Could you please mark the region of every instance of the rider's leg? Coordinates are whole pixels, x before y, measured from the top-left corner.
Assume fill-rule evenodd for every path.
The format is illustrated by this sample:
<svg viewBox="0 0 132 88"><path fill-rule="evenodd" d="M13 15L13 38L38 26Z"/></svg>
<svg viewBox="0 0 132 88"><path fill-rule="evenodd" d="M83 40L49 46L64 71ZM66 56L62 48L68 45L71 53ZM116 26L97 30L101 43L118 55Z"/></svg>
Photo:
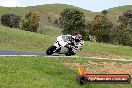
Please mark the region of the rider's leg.
<svg viewBox="0 0 132 88"><path fill-rule="evenodd" d="M76 54L73 52L73 46L71 45L66 45L65 47L69 49L68 52L72 54L70 55L72 55Z"/></svg>

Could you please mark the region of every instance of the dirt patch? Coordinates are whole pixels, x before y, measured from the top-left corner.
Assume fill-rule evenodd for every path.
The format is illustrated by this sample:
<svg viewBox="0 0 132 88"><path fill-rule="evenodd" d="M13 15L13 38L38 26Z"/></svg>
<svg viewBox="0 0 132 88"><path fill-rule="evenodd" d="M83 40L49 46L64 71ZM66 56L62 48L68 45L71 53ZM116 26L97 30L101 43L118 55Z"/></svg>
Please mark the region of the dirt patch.
<svg viewBox="0 0 132 88"><path fill-rule="evenodd" d="M130 74L132 77L132 63L121 63L117 62L119 63L115 62L95 62L89 61L86 63L82 64L82 65L86 70L87 68L87 73L90 74ZM70 63L66 62L65 64L64 62L64 65L70 67L72 69L77 69L77 65L78 67L79 63Z"/></svg>

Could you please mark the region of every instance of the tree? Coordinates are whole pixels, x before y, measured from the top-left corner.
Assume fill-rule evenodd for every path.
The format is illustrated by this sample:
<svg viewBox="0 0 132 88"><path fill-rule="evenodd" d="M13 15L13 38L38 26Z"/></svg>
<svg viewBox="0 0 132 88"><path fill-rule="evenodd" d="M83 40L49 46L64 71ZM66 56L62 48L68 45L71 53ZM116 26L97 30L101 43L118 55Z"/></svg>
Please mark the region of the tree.
<svg viewBox="0 0 132 88"><path fill-rule="evenodd" d="M128 10L126 11L120 16L119 17L119 21L117 21L121 24L117 26L118 31L117 36L118 43L123 45L127 45L131 46L132 44L131 39L132 41L132 10Z"/></svg>
<svg viewBox="0 0 132 88"><path fill-rule="evenodd" d="M35 32L37 32L37 28L39 27L39 19L40 21L39 15L38 17L36 13L32 13L32 14L29 19L30 23L30 31Z"/></svg>
<svg viewBox="0 0 132 88"><path fill-rule="evenodd" d="M96 15L92 23L92 28L89 33L92 35L95 35L98 42L109 42L110 40L110 35L111 29L113 26L112 22L108 20L106 16L102 15Z"/></svg>
<svg viewBox="0 0 132 88"><path fill-rule="evenodd" d="M36 13L30 12L29 13L25 15L25 18L22 22L22 27L20 27L24 30L33 32L37 32L37 28L39 27L39 23L40 19L38 15Z"/></svg>
<svg viewBox="0 0 132 88"><path fill-rule="evenodd" d="M132 18L132 10L128 10L122 14L124 15L122 16L125 16L127 18Z"/></svg>
<svg viewBox="0 0 132 88"><path fill-rule="evenodd" d="M59 21L63 29L62 33L63 31L63 34L72 34L73 35L79 33L85 29L85 18L84 13L77 9L71 8L66 8L68 9L63 9L65 10L61 12L60 16Z"/></svg>
<svg viewBox="0 0 132 88"><path fill-rule="evenodd" d="M105 15L109 12L107 10L103 10L102 13L104 15Z"/></svg>
<svg viewBox="0 0 132 88"><path fill-rule="evenodd" d="M6 14L2 15L1 20L1 24L8 27L15 28L19 28L21 26L19 25L21 20L21 16L19 16L13 13L8 13L10 14Z"/></svg>
<svg viewBox="0 0 132 88"><path fill-rule="evenodd" d="M84 35L83 33L84 39L85 40L90 40L90 37L88 37L94 35L90 32L92 32L93 24L93 22L91 21L86 20L85 25L85 31L83 31Z"/></svg>

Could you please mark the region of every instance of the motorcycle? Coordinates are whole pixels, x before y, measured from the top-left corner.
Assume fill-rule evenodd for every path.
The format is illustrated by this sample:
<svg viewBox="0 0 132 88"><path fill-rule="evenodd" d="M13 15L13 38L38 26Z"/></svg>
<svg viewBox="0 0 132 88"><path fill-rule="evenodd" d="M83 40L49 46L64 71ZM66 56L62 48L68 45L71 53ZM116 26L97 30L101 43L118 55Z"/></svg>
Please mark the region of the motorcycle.
<svg viewBox="0 0 132 88"><path fill-rule="evenodd" d="M53 43L55 44L51 46L47 49L46 54L48 55L52 55L53 53L64 54L67 56L75 55L76 53L82 49L83 44L78 44L74 46L72 46L71 42L70 42L72 38L72 37L76 37L74 36L71 37L71 35L60 35L62 36L58 36L57 39L56 43ZM71 46L70 45L73 47L69 48L65 47L67 45Z"/></svg>

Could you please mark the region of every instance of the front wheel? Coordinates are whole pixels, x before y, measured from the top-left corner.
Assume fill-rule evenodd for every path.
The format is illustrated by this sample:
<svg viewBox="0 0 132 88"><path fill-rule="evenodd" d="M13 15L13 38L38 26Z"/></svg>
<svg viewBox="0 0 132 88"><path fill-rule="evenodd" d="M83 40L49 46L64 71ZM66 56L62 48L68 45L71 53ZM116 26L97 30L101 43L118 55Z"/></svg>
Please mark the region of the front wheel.
<svg viewBox="0 0 132 88"><path fill-rule="evenodd" d="M46 52L47 55L52 55L53 54L55 49L56 49L56 46L53 45L49 47Z"/></svg>

